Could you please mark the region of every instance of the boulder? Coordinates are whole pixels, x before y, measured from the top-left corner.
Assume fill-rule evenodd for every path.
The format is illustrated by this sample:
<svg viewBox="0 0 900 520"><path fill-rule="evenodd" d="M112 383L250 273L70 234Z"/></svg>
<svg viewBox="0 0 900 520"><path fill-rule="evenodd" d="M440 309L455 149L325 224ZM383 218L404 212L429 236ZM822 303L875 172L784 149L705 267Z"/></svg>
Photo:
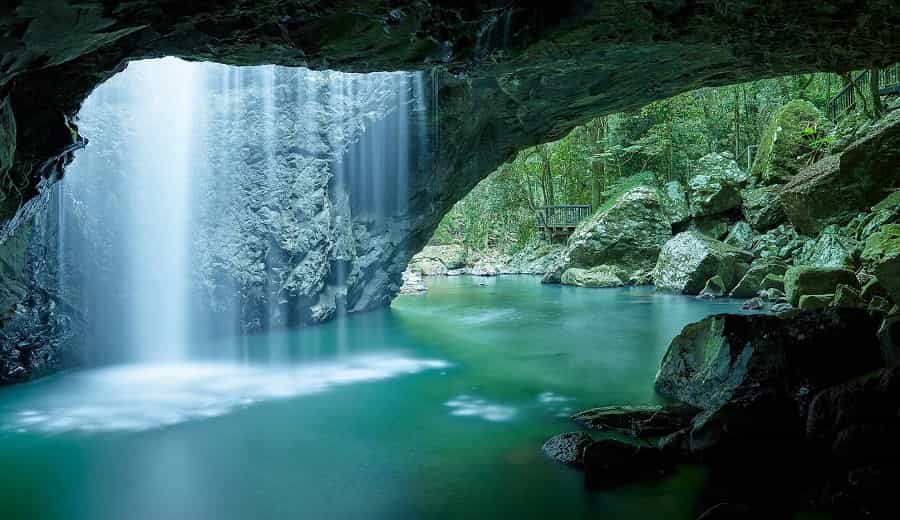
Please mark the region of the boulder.
<svg viewBox="0 0 900 520"><path fill-rule="evenodd" d="M720 275L725 291L731 290L746 272L753 258L751 253L725 244L696 232L684 232L675 236L664 245L658 259L653 275L655 285L660 288L687 294L698 294L712 276Z"/></svg>
<svg viewBox="0 0 900 520"><path fill-rule="evenodd" d="M793 259L795 252L802 248L804 241L791 226L780 225L758 236L751 251L758 257L763 258L776 258L784 261L788 261Z"/></svg>
<svg viewBox="0 0 900 520"><path fill-rule="evenodd" d="M868 311L875 312L885 314L889 313L892 306L890 302L886 299L879 296L874 296L868 304Z"/></svg>
<svg viewBox="0 0 900 520"><path fill-rule="evenodd" d="M723 240L727 244L749 251L753 246L757 235L747 222L741 221L737 221L728 232L727 237Z"/></svg>
<svg viewBox="0 0 900 520"><path fill-rule="evenodd" d="M900 224L886 224L866 239L865 245L861 257L862 264L868 272L874 273L887 295L895 302L900 302Z"/></svg>
<svg viewBox="0 0 900 520"><path fill-rule="evenodd" d="M648 437L656 437L670 434L689 425L691 420L698 412L696 408L682 404L671 404L669 405L607 406L587 410L574 415L571 419L587 428L595 430L613 430L623 432L633 437L639 438Z"/></svg>
<svg viewBox="0 0 900 520"><path fill-rule="evenodd" d="M709 279L707 281L699 295L700 297L717 298L725 296L727 292L724 281L721 276L717 274Z"/></svg>
<svg viewBox="0 0 900 520"><path fill-rule="evenodd" d="M859 213L868 210L883 199L888 191L895 189L900 185L900 153L895 153L900 147L900 121L863 138L853 144L840 154L827 157L805 169L779 190L779 198L790 221L799 232L813 235L832 224L842 225L850 222Z"/></svg>
<svg viewBox="0 0 900 520"><path fill-rule="evenodd" d="M824 309L830 306L835 298L835 294L823 294L819 295L804 295L800 297L798 308L805 311L808 310Z"/></svg>
<svg viewBox="0 0 900 520"><path fill-rule="evenodd" d="M585 448L593 441L590 435L584 432L568 432L554 436L543 444L542 451L548 457L560 463L568 465L581 466L583 459L583 453Z"/></svg>
<svg viewBox="0 0 900 520"><path fill-rule="evenodd" d="M588 268L605 265L614 266L628 273L641 269L649 270L653 267L661 248L671 236L671 226L663 210L657 190L651 187L641 185L627 191L618 197L612 204L596 213L578 227L572 235L559 259L548 272L544 279L545 283L559 283L564 272L570 268Z"/></svg>
<svg viewBox="0 0 900 520"><path fill-rule="evenodd" d="M701 174L690 178L689 185L691 196L690 203L691 213L694 217L714 215L730 211L740 206L741 202L740 192L736 185L730 183L725 179Z"/></svg>
<svg viewBox="0 0 900 520"><path fill-rule="evenodd" d="M427 288L423 282L421 274L407 269L402 274L402 284L399 293L402 294L421 294L426 292Z"/></svg>
<svg viewBox="0 0 900 520"><path fill-rule="evenodd" d="M466 251L464 247L459 245L441 245L437 246L425 246L422 251L414 255L409 265L409 270L425 275L441 275L445 274L450 270L459 269L465 267L466 263Z"/></svg>
<svg viewBox="0 0 900 520"><path fill-rule="evenodd" d="M820 391L881 367L883 362L876 331L878 320L863 310L830 308L814 311L800 311L788 318L765 315L717 315L687 326L672 342L663 359L656 378L656 388L659 393L704 410L694 420L687 440L689 449L696 452L755 443L765 439L801 439L809 400Z"/></svg>
<svg viewBox="0 0 900 520"><path fill-rule="evenodd" d="M782 207L777 192L771 187L759 187L746 189L741 192L742 202L742 212L745 219L754 230L761 232L767 231L785 222L787 218Z"/></svg>
<svg viewBox="0 0 900 520"><path fill-rule="evenodd" d="M686 191L683 184L677 181L670 181L662 188L662 196L660 201L672 225L677 226L686 222L690 219L691 214Z"/></svg>
<svg viewBox="0 0 900 520"><path fill-rule="evenodd" d="M767 274L763 279L760 285L761 291L771 290L775 290L782 294L780 295L784 297L784 275Z"/></svg>
<svg viewBox="0 0 900 520"><path fill-rule="evenodd" d="M741 305L741 310L747 311L760 310L765 307L765 302L763 298L759 297L755 297L748 300Z"/></svg>
<svg viewBox="0 0 900 520"><path fill-rule="evenodd" d="M865 302L871 301L872 298L877 296L883 298L887 298L887 293L877 277L872 277L861 287L860 296Z"/></svg>
<svg viewBox="0 0 900 520"><path fill-rule="evenodd" d="M813 151L809 142L826 134L831 124L811 102L803 100L793 100L785 105L776 112L760 140L750 174L764 184L772 184L786 182L795 176L808 162L807 156Z"/></svg>
<svg viewBox="0 0 900 520"><path fill-rule="evenodd" d="M900 423L900 367L878 369L857 379L846 381L816 393L811 402L805 428L807 436L826 441L830 444L840 432L854 425L869 424Z"/></svg>
<svg viewBox="0 0 900 520"><path fill-rule="evenodd" d="M544 275L558 260L565 246L558 244L533 243L527 245L509 257L506 263L503 267L503 274L537 274Z"/></svg>
<svg viewBox="0 0 900 520"><path fill-rule="evenodd" d="M565 285L570 285L582 287L594 287L598 288L611 287L619 287L625 285L623 278L627 278L627 276L622 270L613 266L605 265L601 265L587 269L574 267L566 270L561 277L561 283Z"/></svg>
<svg viewBox="0 0 900 520"><path fill-rule="evenodd" d="M656 376L656 390L661 394L704 410L714 409L732 400L778 397L794 399L793 391L805 386L809 389L822 389L878 368L882 364L880 348L876 334L878 321L863 310L830 308L821 310L804 312L789 320L767 315L716 315L686 326L672 341Z"/></svg>
<svg viewBox="0 0 900 520"><path fill-rule="evenodd" d="M731 292L730 296L737 298L750 298L756 296L760 290L770 287L763 287L763 281L769 276L779 276L784 274L787 269L787 264L776 259L756 259L751 265L744 276L740 280ZM783 288L783 280L779 288Z"/></svg>
<svg viewBox="0 0 900 520"><path fill-rule="evenodd" d="M717 240L721 240L727 236L729 229L729 221L727 217L713 216L701 216L691 220L687 228L688 231L695 231Z"/></svg>
<svg viewBox="0 0 900 520"><path fill-rule="evenodd" d="M784 275L784 282L785 292L789 302L796 307L799 303L801 296L808 295L834 294L838 285L843 284L854 288L858 288L858 281L853 271L834 267L818 267L802 265L789 268Z"/></svg>
<svg viewBox="0 0 900 520"><path fill-rule="evenodd" d="M839 267L854 270L858 267L861 244L855 239L844 234L843 230L833 225L824 229L816 240L805 243L798 254L796 259L798 263L815 266L828 267Z"/></svg>
<svg viewBox="0 0 900 520"><path fill-rule="evenodd" d="M838 307L862 308L866 307L860 296L860 292L853 288L843 284L839 284L837 288L832 304L833 306Z"/></svg>

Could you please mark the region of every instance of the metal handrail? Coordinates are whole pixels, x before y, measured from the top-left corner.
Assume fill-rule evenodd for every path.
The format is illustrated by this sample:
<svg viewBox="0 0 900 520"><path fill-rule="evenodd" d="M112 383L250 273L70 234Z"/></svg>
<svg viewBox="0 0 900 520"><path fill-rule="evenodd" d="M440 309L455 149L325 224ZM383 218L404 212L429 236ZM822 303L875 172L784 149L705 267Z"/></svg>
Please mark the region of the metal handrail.
<svg viewBox="0 0 900 520"><path fill-rule="evenodd" d="M539 217L540 220L539 225L546 227L573 227L592 214L592 205L551 205L541 207Z"/></svg>
<svg viewBox="0 0 900 520"><path fill-rule="evenodd" d="M864 92L860 86L870 80L870 70L865 70L855 77L827 102L827 111L829 119L836 121L845 115L857 105L857 91ZM882 96L894 94L900 94L900 62L886 68L879 70L879 89L878 94Z"/></svg>

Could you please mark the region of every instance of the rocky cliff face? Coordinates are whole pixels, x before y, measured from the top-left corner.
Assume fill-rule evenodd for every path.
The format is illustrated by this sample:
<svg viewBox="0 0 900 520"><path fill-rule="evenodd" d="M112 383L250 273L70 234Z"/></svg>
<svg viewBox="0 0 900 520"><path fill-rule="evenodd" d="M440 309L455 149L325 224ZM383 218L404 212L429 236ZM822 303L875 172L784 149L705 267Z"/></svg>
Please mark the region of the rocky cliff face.
<svg viewBox="0 0 900 520"><path fill-rule="evenodd" d="M485 0L439 5L426 2L339 1L302 3L274 0L214 4L133 1L126 3L17 0L0 7L0 161L0 242L5 242L42 207L41 201L84 141L72 119L88 93L132 59L170 55L235 64L273 63L355 71L439 68L441 79L434 83L441 105L432 132L439 137L434 170L410 194L406 225L389 227L391 250L414 251L424 244L444 213L483 177L518 149L557 137L592 116L631 108L690 89L788 73L833 70L896 61L900 56L896 27L900 20L892 0L867 1L865 8L840 2L775 2L651 1L642 3L562 1L535 8L523 2ZM373 248L362 248L377 269L361 270L359 289L369 302L387 302L397 287L407 253L380 256ZM15 266L7 278L22 281L28 276ZM22 291L9 290L16 298L4 300L6 314ZM3 260L15 258L22 250L9 246Z"/></svg>

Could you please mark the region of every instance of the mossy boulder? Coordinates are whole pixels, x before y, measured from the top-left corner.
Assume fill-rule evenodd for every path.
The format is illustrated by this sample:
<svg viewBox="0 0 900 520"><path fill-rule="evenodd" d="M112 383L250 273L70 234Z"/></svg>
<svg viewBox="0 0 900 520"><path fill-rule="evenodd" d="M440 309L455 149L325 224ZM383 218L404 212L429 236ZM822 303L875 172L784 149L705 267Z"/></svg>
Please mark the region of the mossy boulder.
<svg viewBox="0 0 900 520"><path fill-rule="evenodd" d="M741 202L740 188L746 183L747 178L734 160L721 154L713 153L705 156L698 160L697 168L700 174L693 176L689 182L691 214L696 217L720 214L734 209L740 206Z"/></svg>
<svg viewBox="0 0 900 520"><path fill-rule="evenodd" d="M465 247L458 245L425 246L422 251L415 255L410 262L409 267L410 270L424 275L442 275L451 270L460 269L465 267L467 257Z"/></svg>
<svg viewBox="0 0 900 520"><path fill-rule="evenodd" d="M833 225L826 228L815 241L805 243L796 258L799 264L827 267L839 267L854 270L858 267L861 244L855 239L844 234L842 230Z"/></svg>
<svg viewBox="0 0 900 520"><path fill-rule="evenodd" d="M776 259L758 259L753 262L748 270L731 292L730 296L737 298L750 298L756 296L759 291L770 287L763 287L763 281L769 276L780 276L785 273L788 267L784 262ZM783 280L781 286L776 288L783 289Z"/></svg>
<svg viewBox="0 0 900 520"><path fill-rule="evenodd" d="M687 192L683 184L677 181L672 181L663 186L662 193L661 202L666 213L672 225L678 225L690 220L690 208L687 196Z"/></svg>
<svg viewBox="0 0 900 520"><path fill-rule="evenodd" d="M695 231L701 233L706 236L719 240L725 239L729 231L729 222L728 218L721 216L703 216L694 218L691 220L687 228L688 231Z"/></svg>
<svg viewBox="0 0 900 520"><path fill-rule="evenodd" d="M586 269L584 268L569 268L561 275L561 283L565 285L570 285L582 287L619 287L625 285L626 273L615 266L603 265Z"/></svg>
<svg viewBox="0 0 900 520"><path fill-rule="evenodd" d="M831 224L844 225L850 223L861 212L867 212L875 205L883 201L886 195L900 186L900 122L878 130L853 144L840 154L827 157L804 169L789 182L779 189L779 198L789 220L800 233L815 235Z"/></svg>
<svg viewBox="0 0 900 520"><path fill-rule="evenodd" d="M727 292L724 281L720 275L715 275L708 280L701 291L699 296L702 297L716 298L725 296Z"/></svg>
<svg viewBox="0 0 900 520"><path fill-rule="evenodd" d="M753 247L757 234L746 221L738 221L730 228L726 237L724 240L725 243L742 249L749 250Z"/></svg>
<svg viewBox="0 0 900 520"><path fill-rule="evenodd" d="M794 306L798 306L802 296L811 295L834 294L838 285L843 284L855 288L859 287L858 281L853 271L836 267L822 267L803 265L789 267L784 276L784 284L785 292L789 302Z"/></svg>
<svg viewBox="0 0 900 520"><path fill-rule="evenodd" d="M875 275L889 297L895 302L900 302L900 224L887 224L867 238L861 257L862 264L867 270Z"/></svg>
<svg viewBox="0 0 900 520"><path fill-rule="evenodd" d="M717 275L721 277L726 292L730 291L747 271L753 258L750 252L729 245L693 231L678 234L666 243L660 253L653 275L655 285L660 288L687 294L699 294L709 279Z"/></svg>
<svg viewBox="0 0 900 520"><path fill-rule="evenodd" d="M741 190L742 206L742 212L745 219L754 230L761 232L767 231L785 222L786 217L777 193L773 187L762 186Z"/></svg>
<svg viewBox="0 0 900 520"><path fill-rule="evenodd" d="M758 145L756 157L751 169L751 175L765 184L771 184L787 182L809 163L808 154L812 151L811 142L827 133L831 126L829 122L813 104L804 100L793 100L777 111L771 120Z"/></svg>
<svg viewBox="0 0 900 520"><path fill-rule="evenodd" d="M829 307L834 300L835 294L823 294L819 295L804 295L799 298L798 308L801 310L810 310L823 309Z"/></svg>
<svg viewBox="0 0 900 520"><path fill-rule="evenodd" d="M774 398L796 406L796 390L805 386L808 392L824 388L879 367L882 363L879 342L876 336L877 321L861 309L827 309L813 312L801 312L793 319L787 320L772 316L716 315L686 326L672 341L662 361L656 377L656 390L661 394L710 412L732 401L748 404Z"/></svg>
<svg viewBox="0 0 900 520"><path fill-rule="evenodd" d="M546 283L559 283L564 272L571 268L589 269L598 266L614 266L627 272L652 269L662 247L671 236L671 226L661 204L658 191L652 187L640 185L625 192L606 207L596 213L579 226L570 238L564 251L544 279Z"/></svg>
<svg viewBox="0 0 900 520"><path fill-rule="evenodd" d="M837 288L832 304L833 306L838 307L863 308L865 305L861 298L859 290L846 285L840 284Z"/></svg>

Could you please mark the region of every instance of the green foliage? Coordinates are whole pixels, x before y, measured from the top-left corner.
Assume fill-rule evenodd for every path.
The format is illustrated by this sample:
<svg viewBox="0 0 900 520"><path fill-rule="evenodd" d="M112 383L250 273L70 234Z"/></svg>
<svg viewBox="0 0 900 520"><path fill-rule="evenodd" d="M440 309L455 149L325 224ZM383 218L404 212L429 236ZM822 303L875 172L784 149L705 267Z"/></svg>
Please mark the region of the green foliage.
<svg viewBox="0 0 900 520"><path fill-rule="evenodd" d="M502 166L487 178L449 212L438 227L432 242L437 244L458 243L476 250L495 249L511 253L538 238L536 215L544 204L589 204L596 200L597 210L606 209L616 197L639 184L660 186L671 179L684 182L697 173L697 159L711 152L732 152L742 167L747 168L749 146L758 144L775 113L794 98L821 111L829 98L841 88L840 78L832 74L816 74L773 79L725 87L701 89L650 104L638 110L591 119L560 140L521 151L514 160ZM816 120L808 118L802 131L804 142L804 160L812 160L827 152L833 139L825 126L819 126Z"/></svg>

